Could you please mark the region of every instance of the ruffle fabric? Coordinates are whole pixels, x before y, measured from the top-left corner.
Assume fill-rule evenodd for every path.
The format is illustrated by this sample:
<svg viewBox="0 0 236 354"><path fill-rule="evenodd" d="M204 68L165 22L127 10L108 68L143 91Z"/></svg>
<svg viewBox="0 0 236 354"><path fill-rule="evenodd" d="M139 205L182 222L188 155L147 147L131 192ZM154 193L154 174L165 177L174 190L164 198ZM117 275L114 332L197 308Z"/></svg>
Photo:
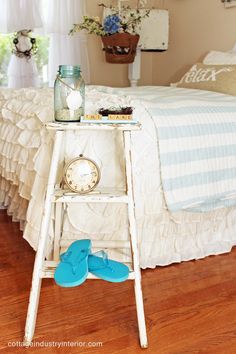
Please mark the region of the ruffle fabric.
<svg viewBox="0 0 236 354"><path fill-rule="evenodd" d="M87 91L87 99L86 104L89 109L103 105L109 102L129 103L136 108L135 113L143 128L141 132L132 134L132 151L135 201L141 264L142 268L153 268L159 265L167 265L172 263L201 258L211 255L229 252L236 243L236 208L222 209L206 213L181 213L170 214L166 208L161 183L158 152L156 135L152 120L134 91L130 92L130 97L122 97L120 92L127 93L120 89L118 97L114 89L107 89L100 87L89 87ZM19 90L1 89L0 94L0 204L7 208L8 214L12 216L13 221L20 221L20 227L24 231L23 236L36 251L37 247L46 186L50 164L54 136L45 129L44 122L53 120L53 89L23 89ZM120 133L102 132L98 134L93 132L75 133L67 133L64 149L66 161L82 153L96 161L100 167L102 176L100 186L124 189L124 156L122 146L122 137ZM81 238L102 239L127 239L127 219L126 210L123 205L74 205L67 205L63 231L63 239ZM53 212L49 232L48 255L52 245L54 225L54 215ZM61 155L60 170L58 176L58 184L62 176L63 157ZM150 94L158 96L158 88L152 91L149 87ZM164 94L160 87L160 95ZM137 92L140 98L140 88Z"/></svg>

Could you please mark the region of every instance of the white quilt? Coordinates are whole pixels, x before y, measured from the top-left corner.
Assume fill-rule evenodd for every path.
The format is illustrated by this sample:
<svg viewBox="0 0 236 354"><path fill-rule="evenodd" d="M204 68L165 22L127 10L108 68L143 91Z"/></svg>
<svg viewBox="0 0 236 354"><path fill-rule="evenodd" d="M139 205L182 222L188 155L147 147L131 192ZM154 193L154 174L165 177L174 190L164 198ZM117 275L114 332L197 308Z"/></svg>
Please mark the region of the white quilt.
<svg viewBox="0 0 236 354"><path fill-rule="evenodd" d="M158 146L155 125L152 117L146 110L153 100L166 103L181 99L212 100L230 102L233 97L201 91L162 87L147 87L120 89L97 87L88 87L86 105L88 110L101 106L105 102L116 103L130 102L135 108L135 113L143 127L142 131L132 134L134 186L138 232L141 256L141 264L143 268L200 258L213 254L229 252L236 243L236 208L221 209L205 213L190 213L180 212L171 214L166 208L161 185ZM24 230L24 237L36 250L46 182L49 168L53 137L43 128L43 122L53 120L52 89L34 89L10 90L0 90L0 104L2 112L0 119L0 177L0 202L8 207L8 212L13 215L13 220L21 220L21 226ZM91 132L87 133L68 133L65 154L67 160L81 153L95 160L101 168L101 186L120 188L124 188L123 174L124 170L123 151L121 147L121 136L117 133L104 132L98 133ZM125 206L110 205L68 205L64 225L63 238L91 237L93 239L112 239L127 238L127 222ZM53 235L53 223L49 234Z"/></svg>

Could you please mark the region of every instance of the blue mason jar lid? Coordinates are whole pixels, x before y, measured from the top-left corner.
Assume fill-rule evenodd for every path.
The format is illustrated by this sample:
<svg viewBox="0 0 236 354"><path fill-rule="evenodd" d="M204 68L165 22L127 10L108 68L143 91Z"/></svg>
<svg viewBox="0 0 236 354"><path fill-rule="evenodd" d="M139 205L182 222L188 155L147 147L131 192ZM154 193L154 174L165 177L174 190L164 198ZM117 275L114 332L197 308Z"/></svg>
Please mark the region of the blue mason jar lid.
<svg viewBox="0 0 236 354"><path fill-rule="evenodd" d="M74 65L76 66L70 65L59 65L59 74L63 77L72 76L80 76L81 72L81 68L80 65Z"/></svg>

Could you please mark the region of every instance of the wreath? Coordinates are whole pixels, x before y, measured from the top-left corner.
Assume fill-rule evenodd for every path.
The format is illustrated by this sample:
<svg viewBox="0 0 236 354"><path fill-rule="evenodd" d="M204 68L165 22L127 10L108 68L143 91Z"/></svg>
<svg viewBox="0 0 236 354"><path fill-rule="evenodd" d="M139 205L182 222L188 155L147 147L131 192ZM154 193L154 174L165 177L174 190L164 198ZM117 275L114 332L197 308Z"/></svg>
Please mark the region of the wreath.
<svg viewBox="0 0 236 354"><path fill-rule="evenodd" d="M12 43L13 42L14 47L12 51L13 54L20 58L25 58L29 60L32 56L32 55L36 54L38 49L36 41L36 38L30 37L29 35L31 31L32 30L22 30L24 31L19 31L14 35L13 39ZM19 42L19 37L21 37L22 36L27 37L30 39L31 47L28 49L24 51L21 51L18 46Z"/></svg>

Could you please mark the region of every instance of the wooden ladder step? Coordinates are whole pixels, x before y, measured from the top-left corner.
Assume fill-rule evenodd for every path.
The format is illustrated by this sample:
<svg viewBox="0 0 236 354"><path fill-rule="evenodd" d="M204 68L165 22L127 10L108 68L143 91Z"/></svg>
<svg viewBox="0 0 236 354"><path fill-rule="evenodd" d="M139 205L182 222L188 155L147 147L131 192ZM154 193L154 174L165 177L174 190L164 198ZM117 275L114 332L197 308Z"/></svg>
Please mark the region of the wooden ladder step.
<svg viewBox="0 0 236 354"><path fill-rule="evenodd" d="M61 190L57 190L54 194L53 202L56 203L123 203L128 204L129 200L129 199L128 195L124 192L111 191L105 190L107 191L101 191L92 192L88 194L84 195L66 191Z"/></svg>
<svg viewBox="0 0 236 354"><path fill-rule="evenodd" d="M41 278L54 278L54 273L57 266L59 262L55 261L45 261L43 265L43 268L41 272ZM135 276L134 272L131 268L131 263L123 263L126 264L130 269L130 271L128 280L134 280ZM87 279L100 279L93 275L93 274L89 273Z"/></svg>

